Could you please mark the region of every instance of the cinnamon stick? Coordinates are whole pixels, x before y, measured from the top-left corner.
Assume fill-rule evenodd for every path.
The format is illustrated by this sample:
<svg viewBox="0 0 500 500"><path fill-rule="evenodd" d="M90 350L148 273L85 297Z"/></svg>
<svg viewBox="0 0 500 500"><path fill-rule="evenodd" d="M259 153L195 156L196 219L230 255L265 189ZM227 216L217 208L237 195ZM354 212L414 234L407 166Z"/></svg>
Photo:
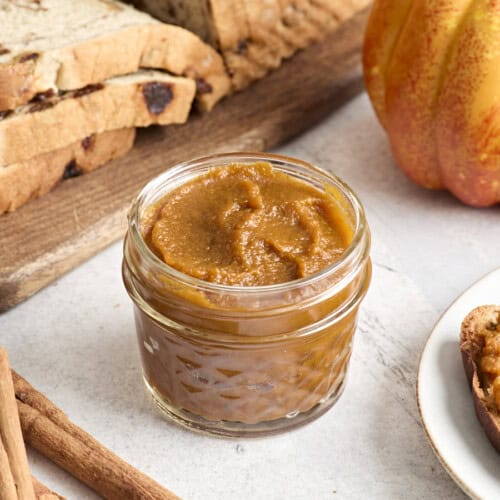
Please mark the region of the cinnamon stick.
<svg viewBox="0 0 500 500"><path fill-rule="evenodd" d="M34 448L105 498L113 500L131 499L166 500L180 500L177 496L115 455L82 429L71 422L67 416L47 398L36 390L24 379L12 371L22 429L26 441Z"/></svg>
<svg viewBox="0 0 500 500"><path fill-rule="evenodd" d="M35 500L35 496L30 474L25 447L21 430L16 401L7 352L2 348L0 348L0 435L3 446L9 462L11 474L15 484L18 498L24 500Z"/></svg>
<svg viewBox="0 0 500 500"><path fill-rule="evenodd" d="M35 493L37 500L65 500L65 498L58 494L50 490L49 488L39 481L32 475L32 481Z"/></svg>
<svg viewBox="0 0 500 500"><path fill-rule="evenodd" d="M16 500L18 499L15 485L10 466L9 460L5 448L1 439L0 440L0 500Z"/></svg>

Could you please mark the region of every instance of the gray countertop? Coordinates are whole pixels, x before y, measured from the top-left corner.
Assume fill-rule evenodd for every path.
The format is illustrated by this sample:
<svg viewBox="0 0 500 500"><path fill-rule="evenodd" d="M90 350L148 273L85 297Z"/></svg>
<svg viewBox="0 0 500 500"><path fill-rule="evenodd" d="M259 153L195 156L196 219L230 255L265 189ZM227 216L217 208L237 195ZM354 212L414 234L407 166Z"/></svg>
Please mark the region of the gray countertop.
<svg viewBox="0 0 500 500"><path fill-rule="evenodd" d="M322 418L296 431L271 438L228 440L195 435L163 419L153 406L143 386L131 306L121 281L121 243L115 244L0 318L1 343L9 350L12 366L63 409L72 419L116 453L185 499L213 500L374 498L379 499L461 498L465 497L436 460L420 424L415 395L415 387L419 357L434 323L456 296L480 277L500 265L500 207L482 210L465 207L446 193L428 192L414 185L394 166L384 133L376 121L366 95L361 95L315 128L276 151L308 160L339 175L358 193L365 207L372 233L373 282L363 304L347 386L338 403ZM34 475L70 499L96 499L94 494L32 450L28 452Z"/></svg>

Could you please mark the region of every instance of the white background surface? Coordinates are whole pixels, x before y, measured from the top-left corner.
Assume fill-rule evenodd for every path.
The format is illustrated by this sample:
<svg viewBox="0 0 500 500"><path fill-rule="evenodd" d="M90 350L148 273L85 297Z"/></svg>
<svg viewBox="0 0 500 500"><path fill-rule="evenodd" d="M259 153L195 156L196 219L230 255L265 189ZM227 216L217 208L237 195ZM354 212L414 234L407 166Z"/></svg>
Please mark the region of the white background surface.
<svg viewBox="0 0 500 500"><path fill-rule="evenodd" d="M465 498L432 454L419 421L415 395L416 374L420 353L435 321L457 295L484 274L500 265L500 208L481 210L465 207L446 193L426 192L409 182L393 163L384 133L376 122L366 96L362 95L306 134L277 151L302 158L337 173L358 193L365 207L372 232L373 282L362 309L347 388L335 407L318 420L302 429L276 437L254 440L225 440L195 435L164 420L153 407L143 387L130 302L120 280L121 243L116 244L0 318L0 342L8 348L13 366L75 421L119 455L187 500L324 499L372 498L376 499ZM69 499L97 498L87 489L31 450L29 456L35 475Z"/></svg>

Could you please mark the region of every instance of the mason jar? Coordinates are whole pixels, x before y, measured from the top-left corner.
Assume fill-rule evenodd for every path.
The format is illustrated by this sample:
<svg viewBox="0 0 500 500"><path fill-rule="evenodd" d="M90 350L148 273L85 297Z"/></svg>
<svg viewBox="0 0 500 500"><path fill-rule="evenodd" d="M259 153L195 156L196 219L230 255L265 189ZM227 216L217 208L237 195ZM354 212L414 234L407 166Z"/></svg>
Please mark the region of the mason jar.
<svg viewBox="0 0 500 500"><path fill-rule="evenodd" d="M160 409L173 420L192 429L225 436L257 436L276 433L302 425L318 417L330 408L342 393L350 359L359 306L367 290L371 275L369 230L361 203L351 189L337 177L307 162L278 155L237 153L211 156L176 165L148 183L133 202L129 211L128 230L124 243L123 280L134 305L136 329L146 386ZM283 283L261 286L233 286L204 281L182 273L160 260L145 242L141 227L148 210L169 192L216 167L234 164L250 164L267 161L274 170L290 175L326 194L352 228L352 239L339 260L310 276Z"/></svg>

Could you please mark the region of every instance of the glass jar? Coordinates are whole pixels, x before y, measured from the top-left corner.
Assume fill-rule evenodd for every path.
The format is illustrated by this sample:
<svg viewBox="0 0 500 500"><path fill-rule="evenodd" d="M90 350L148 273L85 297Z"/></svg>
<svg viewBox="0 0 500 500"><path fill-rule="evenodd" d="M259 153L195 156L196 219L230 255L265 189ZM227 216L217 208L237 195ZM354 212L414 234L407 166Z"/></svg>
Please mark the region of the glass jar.
<svg viewBox="0 0 500 500"><path fill-rule="evenodd" d="M193 429L226 436L266 435L296 427L315 419L331 407L341 394L351 354L359 304L367 291L371 275L369 255L370 236L363 209L356 195L337 177L303 161L277 155L240 153L217 155L183 163L171 168L147 184L130 207L128 232L124 244L123 280L134 305L136 326L146 385L160 409L175 421ZM234 163L249 164L261 161L268 162L276 170L290 175L326 193L337 205L353 229L353 239L339 261L310 276L281 284L249 287L223 285L203 281L184 274L164 263L148 248L141 234L141 223L148 208L170 191L215 167Z"/></svg>

